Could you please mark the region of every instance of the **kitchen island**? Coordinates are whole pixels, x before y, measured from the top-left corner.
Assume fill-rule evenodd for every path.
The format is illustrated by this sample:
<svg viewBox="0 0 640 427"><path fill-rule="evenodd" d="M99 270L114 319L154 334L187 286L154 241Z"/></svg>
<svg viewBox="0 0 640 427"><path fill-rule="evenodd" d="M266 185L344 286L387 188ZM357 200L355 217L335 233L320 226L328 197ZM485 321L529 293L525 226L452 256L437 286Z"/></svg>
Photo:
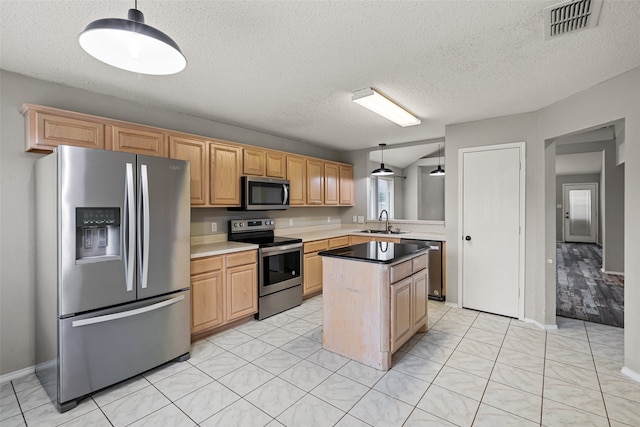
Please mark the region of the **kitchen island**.
<svg viewBox="0 0 640 427"><path fill-rule="evenodd" d="M417 332L427 332L428 246L419 244L406 244L383 242L368 242L318 253L323 259L323 347L328 350L353 359L380 370L388 370L391 366L391 355Z"/></svg>

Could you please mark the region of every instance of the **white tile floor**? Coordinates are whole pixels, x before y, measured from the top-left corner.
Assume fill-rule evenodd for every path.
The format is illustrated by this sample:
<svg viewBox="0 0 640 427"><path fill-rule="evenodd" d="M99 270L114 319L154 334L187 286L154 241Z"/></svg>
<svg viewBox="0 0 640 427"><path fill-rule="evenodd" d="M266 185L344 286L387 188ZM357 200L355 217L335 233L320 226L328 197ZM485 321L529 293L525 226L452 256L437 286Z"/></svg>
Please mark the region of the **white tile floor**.
<svg viewBox="0 0 640 427"><path fill-rule="evenodd" d="M1 385L0 426L93 426L296 426L530 426L640 426L640 384L620 375L623 353L622 329L558 317L559 330L546 333L529 324L483 313L446 307L443 303L429 301L429 333L416 335L395 355L393 369L384 373L321 348L322 300L321 296L306 301L302 306L260 322L254 321L193 344L190 361L165 366L112 387L81 402L78 407L63 414L56 413L34 375Z"/></svg>

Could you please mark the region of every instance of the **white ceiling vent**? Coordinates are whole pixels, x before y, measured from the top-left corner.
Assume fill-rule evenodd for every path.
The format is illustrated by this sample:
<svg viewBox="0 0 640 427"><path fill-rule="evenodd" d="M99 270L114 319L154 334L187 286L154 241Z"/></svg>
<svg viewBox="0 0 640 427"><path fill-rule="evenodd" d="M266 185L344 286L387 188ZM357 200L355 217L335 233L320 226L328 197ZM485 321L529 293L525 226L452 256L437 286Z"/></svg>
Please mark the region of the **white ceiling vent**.
<svg viewBox="0 0 640 427"><path fill-rule="evenodd" d="M568 0L544 9L545 26L545 38L549 39L564 34L573 32L582 29L595 27L597 24L603 0Z"/></svg>

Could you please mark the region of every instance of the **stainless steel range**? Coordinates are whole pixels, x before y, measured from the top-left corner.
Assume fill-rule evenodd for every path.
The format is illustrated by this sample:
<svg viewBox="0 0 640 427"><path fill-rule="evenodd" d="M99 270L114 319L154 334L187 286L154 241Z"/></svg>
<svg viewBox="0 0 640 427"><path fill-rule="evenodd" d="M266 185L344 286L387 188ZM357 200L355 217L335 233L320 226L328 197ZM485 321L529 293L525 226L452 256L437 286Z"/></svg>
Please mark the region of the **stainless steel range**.
<svg viewBox="0 0 640 427"><path fill-rule="evenodd" d="M275 223L272 219L253 219L251 220L229 220L228 235L228 240L232 241L256 244L259 246L258 287L258 312L255 317L260 320L302 304L302 257L303 247L301 239L277 236L274 235Z"/></svg>

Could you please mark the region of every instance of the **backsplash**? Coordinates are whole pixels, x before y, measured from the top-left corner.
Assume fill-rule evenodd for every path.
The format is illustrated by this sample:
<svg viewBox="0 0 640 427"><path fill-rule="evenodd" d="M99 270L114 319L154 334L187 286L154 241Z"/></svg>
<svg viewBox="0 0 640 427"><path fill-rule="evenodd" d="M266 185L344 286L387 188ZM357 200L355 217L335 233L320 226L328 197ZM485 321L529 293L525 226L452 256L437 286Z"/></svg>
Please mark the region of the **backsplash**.
<svg viewBox="0 0 640 427"><path fill-rule="evenodd" d="M255 211L251 212L235 211L229 211L223 208L191 208L191 237L202 236L223 235L225 241L228 231L228 221L235 219L246 219L269 218L275 220L276 229L293 229L322 226L328 226L332 228L341 227L341 211L345 208L331 207L303 207L299 208L292 208L282 211ZM211 228L214 223L215 231Z"/></svg>

